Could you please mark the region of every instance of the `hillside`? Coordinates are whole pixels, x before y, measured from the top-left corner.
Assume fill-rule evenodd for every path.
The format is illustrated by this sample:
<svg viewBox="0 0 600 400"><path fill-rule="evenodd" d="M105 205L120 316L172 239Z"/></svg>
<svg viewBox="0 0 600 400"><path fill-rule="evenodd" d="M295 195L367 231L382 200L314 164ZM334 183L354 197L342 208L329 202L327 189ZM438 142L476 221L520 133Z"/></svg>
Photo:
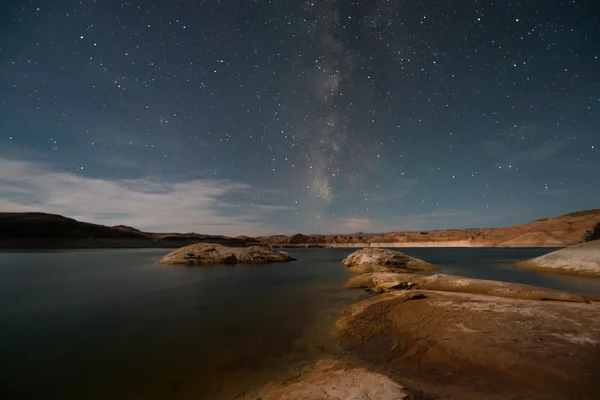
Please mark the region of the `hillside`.
<svg viewBox="0 0 600 400"><path fill-rule="evenodd" d="M505 228L459 229L440 230L416 232L409 231L375 234L363 233L328 235L309 235L297 234L289 236L278 235L256 238L268 245L278 247L363 247L367 246L376 247L564 247L583 241L586 237L591 237L594 228L600 221L600 209L577 212L553 218L547 218Z"/></svg>
<svg viewBox="0 0 600 400"><path fill-rule="evenodd" d="M0 248L128 248L132 247L137 248L155 247L160 248L176 248L199 242L217 243L235 247L245 246L257 243L256 239L248 237L232 238L223 236L203 235L192 233L181 234L177 233L153 233L143 232L134 228L122 225L111 227L79 221L58 215L42 213L0 213Z"/></svg>
<svg viewBox="0 0 600 400"><path fill-rule="evenodd" d="M167 248L177 248L200 242L215 243L236 247L252 245L261 243L272 247L563 247L598 237L598 227L600 223L600 210L588 210L569 214L558 217L538 220L506 228L456 229L414 232L408 231L385 233L366 233L319 235L294 234L290 236L278 235L256 238L241 236L234 238L224 236L206 235L194 233L150 233L122 225L112 227L83 222L58 215L42 213L0 213L0 248L144 248L148 247Z"/></svg>

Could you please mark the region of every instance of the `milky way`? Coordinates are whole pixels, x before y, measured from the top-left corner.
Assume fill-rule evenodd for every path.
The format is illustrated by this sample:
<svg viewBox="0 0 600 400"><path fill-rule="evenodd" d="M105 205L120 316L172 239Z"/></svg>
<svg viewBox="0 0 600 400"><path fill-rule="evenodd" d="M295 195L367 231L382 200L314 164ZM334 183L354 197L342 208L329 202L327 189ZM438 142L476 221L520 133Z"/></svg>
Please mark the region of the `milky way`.
<svg viewBox="0 0 600 400"><path fill-rule="evenodd" d="M599 146L600 68L600 13L594 1L338 1L66 1L60 3L3 1L0 12L0 211L48 211L103 224L131 224L143 229L238 234L375 231L501 226L600 206Z"/></svg>

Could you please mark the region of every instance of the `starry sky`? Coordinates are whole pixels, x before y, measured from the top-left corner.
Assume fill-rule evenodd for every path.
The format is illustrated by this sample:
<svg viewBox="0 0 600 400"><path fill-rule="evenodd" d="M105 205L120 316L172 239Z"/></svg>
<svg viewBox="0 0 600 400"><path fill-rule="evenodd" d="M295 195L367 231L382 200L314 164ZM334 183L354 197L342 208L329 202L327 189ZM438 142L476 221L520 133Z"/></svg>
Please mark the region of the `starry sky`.
<svg viewBox="0 0 600 400"><path fill-rule="evenodd" d="M126 224L149 230L221 234L336 233L504 226L600 206L600 7L596 1L372 0L357 1L281 0L135 0L29 1L3 0L0 5L0 211L46 211L107 225Z"/></svg>

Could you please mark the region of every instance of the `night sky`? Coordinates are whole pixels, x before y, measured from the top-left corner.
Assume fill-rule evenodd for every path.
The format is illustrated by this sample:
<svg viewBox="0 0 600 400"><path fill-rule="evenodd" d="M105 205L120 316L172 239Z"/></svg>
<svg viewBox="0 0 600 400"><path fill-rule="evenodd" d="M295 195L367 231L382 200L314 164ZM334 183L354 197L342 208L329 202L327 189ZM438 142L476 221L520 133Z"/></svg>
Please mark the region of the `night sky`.
<svg viewBox="0 0 600 400"><path fill-rule="evenodd" d="M45 211L107 225L126 224L153 231L191 231L220 234L318 233L504 226L600 206L600 8L597 1L429 0L363 1L240 0L186 1L29 1L3 0L0 6L0 211Z"/></svg>

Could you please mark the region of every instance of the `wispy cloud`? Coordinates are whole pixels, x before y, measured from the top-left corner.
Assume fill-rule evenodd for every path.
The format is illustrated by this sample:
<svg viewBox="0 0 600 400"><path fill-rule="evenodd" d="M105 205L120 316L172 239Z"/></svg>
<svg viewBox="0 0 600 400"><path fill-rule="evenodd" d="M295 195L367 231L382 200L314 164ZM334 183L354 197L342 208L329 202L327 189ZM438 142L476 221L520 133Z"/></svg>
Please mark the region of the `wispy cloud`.
<svg viewBox="0 0 600 400"><path fill-rule="evenodd" d="M257 235L271 232L265 221L271 214L284 212L286 207L277 205L262 205L247 209L237 207L238 199L251 195L254 189L246 184L225 180L203 179L175 182L163 182L144 179L122 180L96 179L57 170L46 164L0 158L0 211L40 211L60 214L81 220L109 225L125 224L149 231L171 231L234 235L242 234Z"/></svg>
<svg viewBox="0 0 600 400"><path fill-rule="evenodd" d="M491 209L467 210L439 209L417 214L396 217L389 220L382 224L378 224L379 232L403 231L404 230L414 231L448 229L461 229L470 228L507 226L507 224L502 222L515 217L517 213L509 210Z"/></svg>
<svg viewBox="0 0 600 400"><path fill-rule="evenodd" d="M359 232L357 231L369 232L373 227L373 222L371 219L367 218L351 217L341 219L339 222L340 228L340 232Z"/></svg>
<svg viewBox="0 0 600 400"><path fill-rule="evenodd" d="M541 162L566 149L572 141L568 138L541 140L536 140L533 145L530 140L524 140L539 135L539 131L534 126L528 126L519 129L513 132L505 132L499 140L485 141L483 144L483 148L486 153L499 160L497 166L513 166L526 163L531 164Z"/></svg>

